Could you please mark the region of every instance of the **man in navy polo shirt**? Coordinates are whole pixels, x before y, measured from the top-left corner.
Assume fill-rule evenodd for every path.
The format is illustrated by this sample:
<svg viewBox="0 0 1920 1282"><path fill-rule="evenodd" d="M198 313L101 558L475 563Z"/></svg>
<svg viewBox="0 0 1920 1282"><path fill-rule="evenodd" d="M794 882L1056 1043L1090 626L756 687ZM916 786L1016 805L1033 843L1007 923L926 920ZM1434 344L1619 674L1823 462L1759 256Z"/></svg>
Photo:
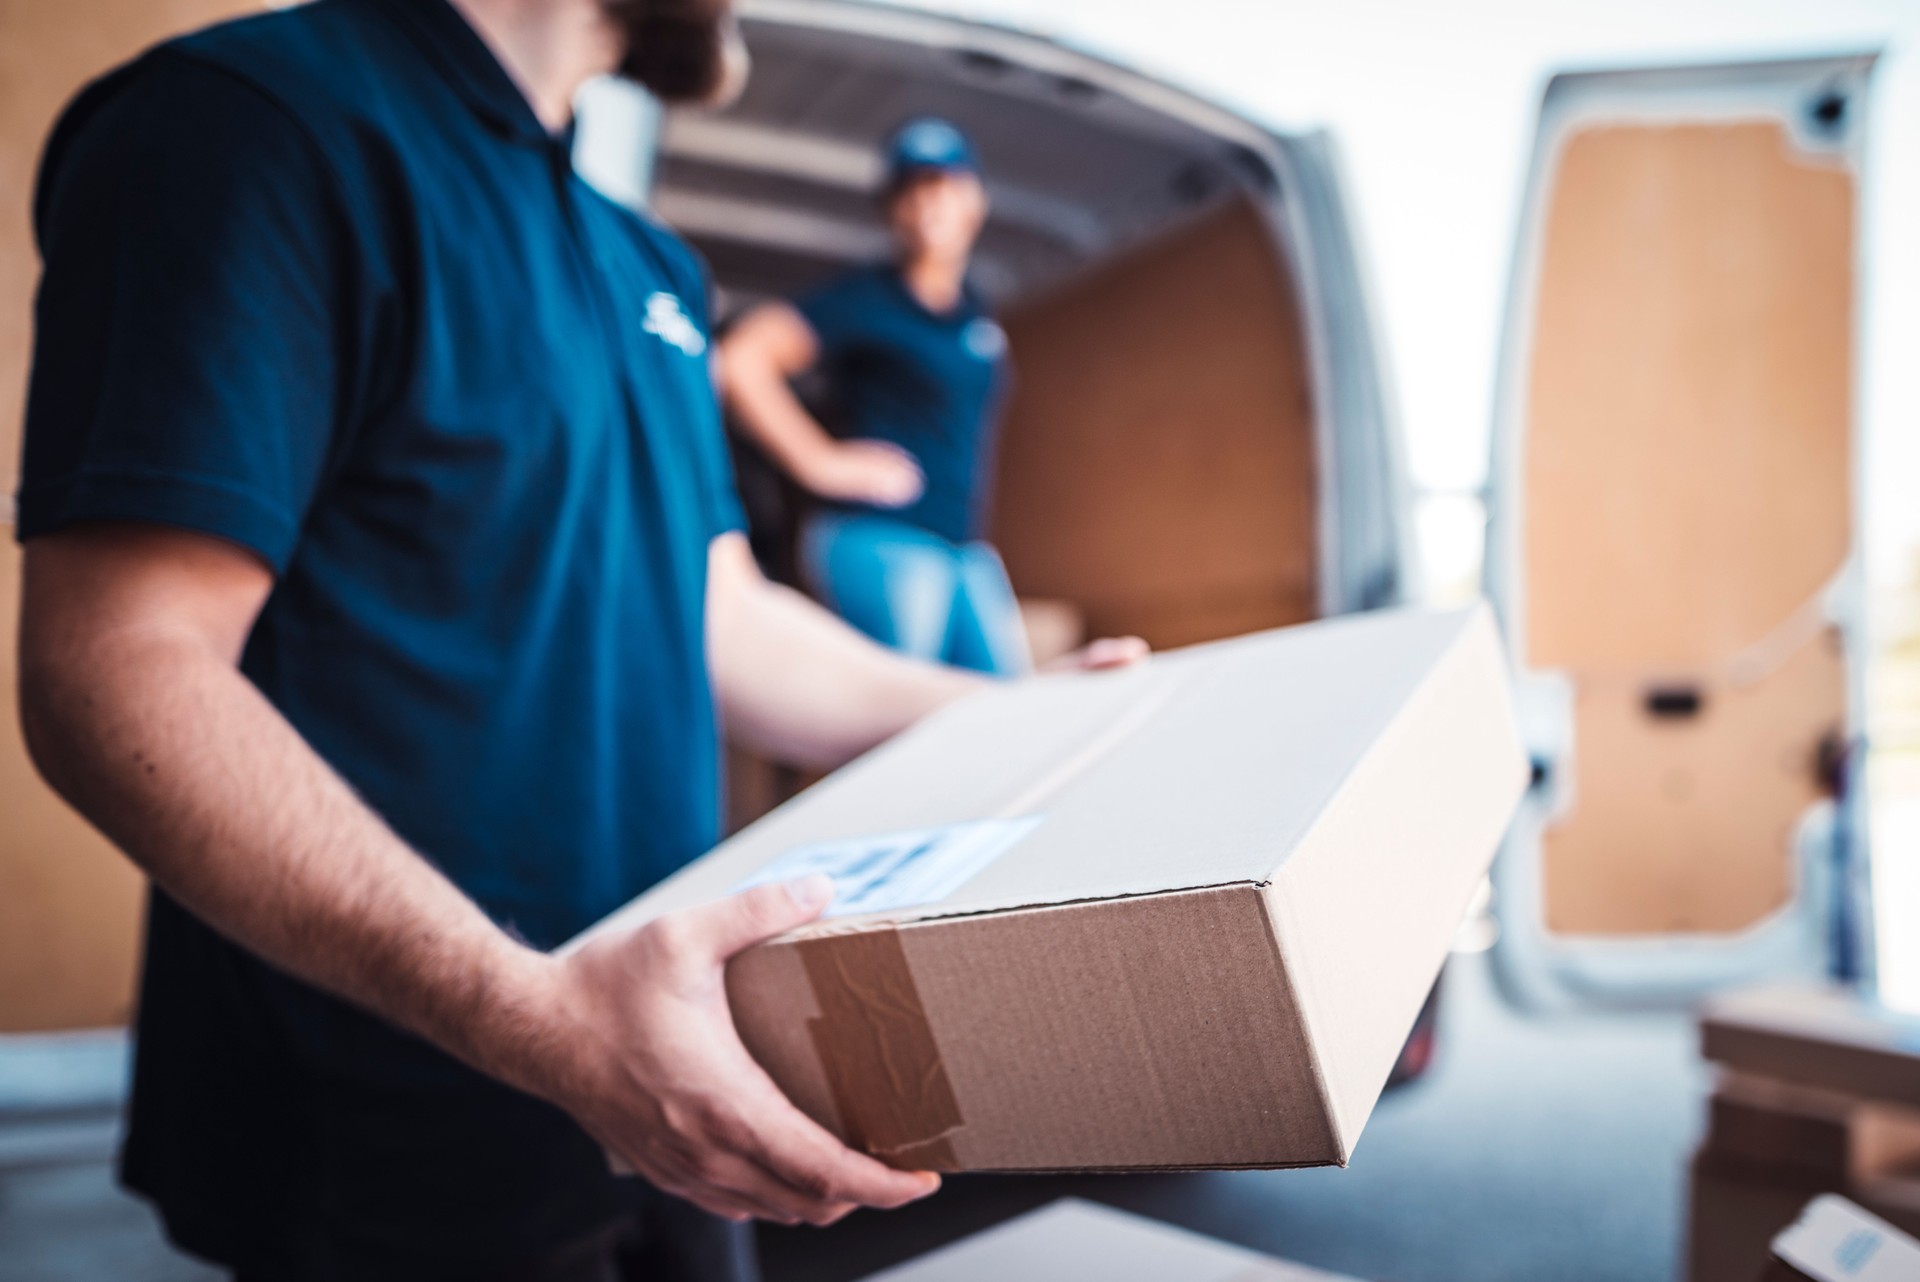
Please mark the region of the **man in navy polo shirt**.
<svg viewBox="0 0 1920 1282"><path fill-rule="evenodd" d="M819 598L869 637L916 656L1003 675L1018 675L1030 666L1027 639L1003 563L983 536L996 424L1006 381L1006 337L968 277L971 256L989 207L974 147L956 126L939 117L918 117L902 124L888 141L881 206L894 241L894 259L846 271L790 305L776 300L756 306L734 325L722 343L725 394L740 424L795 481L820 501L801 528L800 567ZM818 366L830 387L828 422L816 422L788 383Z"/></svg>
<svg viewBox="0 0 1920 1282"><path fill-rule="evenodd" d="M722 1220L831 1221L856 1206L898 1206L938 1184L850 1152L786 1102L734 1035L720 977L726 956L817 914L829 890L817 881L752 890L556 960L547 951L713 844L719 805L717 724L777 757L831 766L972 688L977 678L891 656L757 574L740 533L707 366L706 282L681 241L592 193L568 165L570 100L587 77L619 67L670 99L712 96L739 60L722 0L323 0L179 39L108 75L77 98L49 141L34 210L44 258L17 529L26 546L20 709L37 762L52 783L153 877L124 1180L156 1202L175 1241L250 1278L577 1279L739 1276L749 1265ZM707 1214L609 1175L606 1149Z"/></svg>

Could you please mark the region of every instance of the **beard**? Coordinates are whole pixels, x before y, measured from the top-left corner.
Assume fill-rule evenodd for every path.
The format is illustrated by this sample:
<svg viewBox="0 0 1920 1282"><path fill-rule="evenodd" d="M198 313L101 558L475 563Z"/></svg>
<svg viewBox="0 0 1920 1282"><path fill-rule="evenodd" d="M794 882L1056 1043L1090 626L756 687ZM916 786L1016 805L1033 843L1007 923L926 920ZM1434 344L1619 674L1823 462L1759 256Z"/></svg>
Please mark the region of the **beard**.
<svg viewBox="0 0 1920 1282"><path fill-rule="evenodd" d="M604 0L607 10L626 38L626 51L616 72L637 82L665 103L722 106L737 97L745 82L749 59L728 0Z"/></svg>

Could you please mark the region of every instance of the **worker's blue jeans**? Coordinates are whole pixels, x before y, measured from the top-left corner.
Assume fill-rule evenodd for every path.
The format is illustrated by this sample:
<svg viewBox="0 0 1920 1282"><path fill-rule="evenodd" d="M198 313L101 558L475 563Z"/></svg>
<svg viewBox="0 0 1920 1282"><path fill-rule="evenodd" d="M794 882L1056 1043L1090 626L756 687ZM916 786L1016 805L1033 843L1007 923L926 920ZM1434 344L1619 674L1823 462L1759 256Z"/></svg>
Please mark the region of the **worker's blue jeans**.
<svg viewBox="0 0 1920 1282"><path fill-rule="evenodd" d="M819 598L855 627L881 643L920 658L999 675L1018 675L1031 667L1027 643L1014 595L998 553L984 541L956 544L898 519L862 513L821 513L811 519L802 532L802 566Z"/></svg>

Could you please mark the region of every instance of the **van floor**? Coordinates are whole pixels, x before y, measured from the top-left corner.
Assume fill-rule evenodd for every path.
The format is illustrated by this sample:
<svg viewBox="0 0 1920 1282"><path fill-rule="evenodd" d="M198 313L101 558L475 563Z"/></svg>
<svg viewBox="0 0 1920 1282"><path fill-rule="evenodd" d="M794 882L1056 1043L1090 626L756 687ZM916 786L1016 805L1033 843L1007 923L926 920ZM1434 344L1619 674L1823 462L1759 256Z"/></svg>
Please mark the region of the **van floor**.
<svg viewBox="0 0 1920 1282"><path fill-rule="evenodd" d="M1676 1277L1683 1234L1686 1160L1697 1128L1705 1084L1690 1021L1679 1014L1599 1015L1530 1020L1499 1001L1483 956L1461 956L1449 967L1436 1061L1426 1077L1381 1101L1349 1169L1096 1177L957 1177L933 1200L890 1215L859 1214L829 1230L762 1230L766 1282L838 1282L859 1277L1064 1195L1087 1197L1320 1268L1395 1282L1635 1282ZM30 1132L0 1118L0 1278L58 1282L214 1282L220 1275L167 1250L147 1209L113 1188L108 1163L113 1121L53 1118Z"/></svg>

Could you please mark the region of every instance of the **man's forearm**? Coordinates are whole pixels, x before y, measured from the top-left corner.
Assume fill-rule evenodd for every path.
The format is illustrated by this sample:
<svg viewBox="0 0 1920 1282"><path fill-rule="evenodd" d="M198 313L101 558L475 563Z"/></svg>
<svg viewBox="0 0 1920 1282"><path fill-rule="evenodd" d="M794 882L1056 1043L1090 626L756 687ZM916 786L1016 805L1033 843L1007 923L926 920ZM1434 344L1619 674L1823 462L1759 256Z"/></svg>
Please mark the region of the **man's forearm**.
<svg viewBox="0 0 1920 1282"><path fill-rule="evenodd" d="M394 835L319 758L227 658L194 637L156 629L124 631L75 641L77 647L23 663L21 710L35 760L56 788L177 899L219 930L267 960L423 1035L486 1070L533 1089L549 961L500 932L477 907Z"/></svg>
<svg viewBox="0 0 1920 1282"><path fill-rule="evenodd" d="M878 646L796 591L766 581L754 567L744 539L732 534L716 541L711 560L708 624L713 677L731 738L790 765L833 768L887 739L934 710L988 684L987 677L914 660Z"/></svg>
<svg viewBox="0 0 1920 1282"><path fill-rule="evenodd" d="M726 397L738 421L754 439L790 475L804 482L822 456L832 451L834 441L827 431L809 414L778 369L764 368L749 361L740 361L741 369L730 374Z"/></svg>
<svg viewBox="0 0 1920 1282"><path fill-rule="evenodd" d="M791 475L803 481L818 458L831 450L833 440L796 397L788 381L811 366L818 355L817 342L805 321L787 304L764 304L751 310L720 343L720 363L726 400L742 427Z"/></svg>

